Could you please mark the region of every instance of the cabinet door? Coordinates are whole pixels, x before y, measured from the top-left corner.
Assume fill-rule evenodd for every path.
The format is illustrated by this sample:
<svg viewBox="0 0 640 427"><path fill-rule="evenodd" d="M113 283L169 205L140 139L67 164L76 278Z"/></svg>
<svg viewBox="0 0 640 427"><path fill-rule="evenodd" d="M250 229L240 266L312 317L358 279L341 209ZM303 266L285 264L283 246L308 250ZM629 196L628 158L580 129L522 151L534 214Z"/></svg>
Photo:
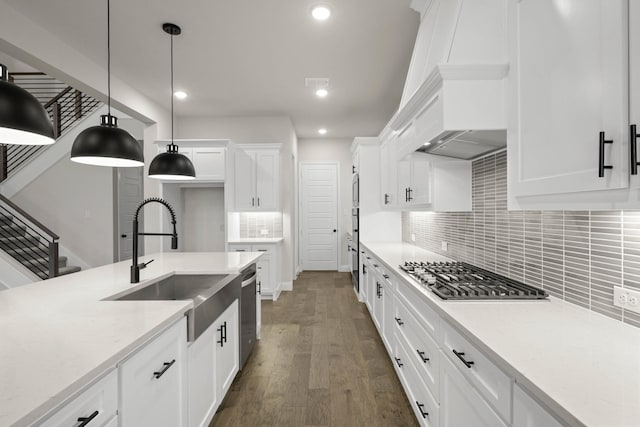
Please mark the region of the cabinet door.
<svg viewBox="0 0 640 427"><path fill-rule="evenodd" d="M411 159L404 159L398 162L397 177L398 181L397 186L397 197L399 206L407 206L410 204L408 198L408 190L411 185Z"/></svg>
<svg viewBox="0 0 640 427"><path fill-rule="evenodd" d="M410 203L412 205L429 205L432 201L431 195L432 179L432 165L427 155L417 153L412 155L411 162L411 183L409 195Z"/></svg>
<svg viewBox="0 0 640 427"><path fill-rule="evenodd" d="M255 167L254 160L256 155L252 152L246 152L242 150L236 150L234 158L234 187L235 209L240 211L255 210Z"/></svg>
<svg viewBox="0 0 640 427"><path fill-rule="evenodd" d="M513 427L562 427L562 424L552 416L541 406L530 397L527 394L520 386L516 385L514 388L513 408L514 412L513 417Z"/></svg>
<svg viewBox="0 0 640 427"><path fill-rule="evenodd" d="M194 342L187 348L188 360L188 407L189 421L188 425L191 427L199 427L205 425L206 421L212 418L215 411L219 403L219 396L217 395L215 362L216 340L217 336L215 327L212 325Z"/></svg>
<svg viewBox="0 0 640 427"><path fill-rule="evenodd" d="M382 337L384 342L387 346L388 351L391 352L394 345L394 339L395 335L394 330L394 323L395 325L394 315L395 297L392 291L391 285L386 281L383 282L383 292L384 304L382 310Z"/></svg>
<svg viewBox="0 0 640 427"><path fill-rule="evenodd" d="M640 93L640 55L635 54L630 55L629 74L630 84L629 93L634 95L629 97L629 110L630 124L635 124L640 131L640 96L636 95ZM629 52L638 52L640 49L640 27L636 23L640 21L640 2L632 1L629 4L629 22L633 22L637 25L631 25L629 29ZM640 173L631 176L631 188L640 188ZM640 138L635 141L636 147L640 148ZM632 139L629 143L635 143Z"/></svg>
<svg viewBox="0 0 640 427"><path fill-rule="evenodd" d="M279 207L279 162L280 152L277 150L266 150L262 151L257 151L255 156L256 162L256 208L260 210L269 211L277 210Z"/></svg>
<svg viewBox="0 0 640 427"><path fill-rule="evenodd" d="M215 363L217 390L218 396L224 396L231 385L239 369L239 337L238 300L236 299L214 323L214 327L216 335L216 345Z"/></svg>
<svg viewBox="0 0 640 427"><path fill-rule="evenodd" d="M381 145L381 206L389 208L398 207L397 161L395 153L397 140L393 138Z"/></svg>
<svg viewBox="0 0 640 427"><path fill-rule="evenodd" d="M375 292L373 300L373 312L372 316L375 324L378 329L380 335L384 334L383 333L383 315L384 303L385 299L384 297L383 280L376 274L374 277L374 292Z"/></svg>
<svg viewBox="0 0 640 427"><path fill-rule="evenodd" d="M478 392L466 380L458 370L449 360L446 356L441 357L440 386L440 425L448 427L506 427L506 425L492 409Z"/></svg>
<svg viewBox="0 0 640 427"><path fill-rule="evenodd" d="M194 147L192 161L196 171L196 179L200 180L221 181L225 181L225 155L226 151L224 148L202 147Z"/></svg>
<svg viewBox="0 0 640 427"><path fill-rule="evenodd" d="M193 157L193 148L191 147L185 147L179 146L178 149L178 153L185 155L190 160L193 162L194 158ZM166 151L166 147L159 147L159 153L162 153Z"/></svg>
<svg viewBox="0 0 640 427"><path fill-rule="evenodd" d="M186 398L186 317L177 323L120 365L120 395L119 416L122 427L135 426L181 426L187 423Z"/></svg>
<svg viewBox="0 0 640 427"><path fill-rule="evenodd" d="M509 77L510 115L508 127L509 184L513 197L624 188L629 185L628 114L629 93L628 72L628 0L589 0L556 2L531 0L509 1L509 52L511 68ZM605 132L605 139L614 142L605 145L601 156L599 132ZM599 177L599 164L610 165L613 169L604 169L604 177ZM544 31L539 27L544 21Z"/></svg>
<svg viewBox="0 0 640 427"><path fill-rule="evenodd" d="M265 254L258 260L257 264L257 268L259 273L260 279L261 284L260 289L262 295L269 296L273 295L275 289L275 285L272 280L272 255Z"/></svg>

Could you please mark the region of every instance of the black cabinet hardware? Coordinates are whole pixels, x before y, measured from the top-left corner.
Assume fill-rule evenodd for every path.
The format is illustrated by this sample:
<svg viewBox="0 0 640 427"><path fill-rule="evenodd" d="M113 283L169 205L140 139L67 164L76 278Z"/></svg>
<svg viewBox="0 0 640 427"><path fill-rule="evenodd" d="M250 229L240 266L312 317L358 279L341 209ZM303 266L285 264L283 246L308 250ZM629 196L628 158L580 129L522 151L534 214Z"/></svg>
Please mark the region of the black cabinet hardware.
<svg viewBox="0 0 640 427"><path fill-rule="evenodd" d="M261 294L261 282L259 282L261 281L257 282L257 294Z"/></svg>
<svg viewBox="0 0 640 427"><path fill-rule="evenodd" d="M245 252L245 249L235 249L236 252Z"/></svg>
<svg viewBox="0 0 640 427"><path fill-rule="evenodd" d="M351 250L351 248L349 244L347 250L349 253Z"/></svg>
<svg viewBox="0 0 640 427"><path fill-rule="evenodd" d="M638 165L640 164L637 159L637 141L640 136L637 132L637 125L633 124L635 125L630 125L630 138L629 142L630 148L631 172L631 175L637 175L638 171Z"/></svg>
<svg viewBox="0 0 640 427"><path fill-rule="evenodd" d="M356 168L353 164L352 166L352 173L355 173L356 172Z"/></svg>
<svg viewBox="0 0 640 427"><path fill-rule="evenodd" d="M223 337L225 344L227 341L227 323L228 322L224 321L222 326L223 328L224 333Z"/></svg>
<svg viewBox="0 0 640 427"><path fill-rule="evenodd" d="M389 204L389 194L386 194L385 192L384 197L384 202L385 206L387 204Z"/></svg>
<svg viewBox="0 0 640 427"><path fill-rule="evenodd" d="M409 188L408 188L408 200L406 201L411 202L413 199L412 195L413 189Z"/></svg>
<svg viewBox="0 0 640 427"><path fill-rule="evenodd" d="M403 365L403 363L401 363L401 359L400 359L396 357L397 358L394 358L399 368L400 366L400 369Z"/></svg>
<svg viewBox="0 0 640 427"><path fill-rule="evenodd" d="M410 201L408 199L408 188L405 188L405 202L406 202Z"/></svg>
<svg viewBox="0 0 640 427"><path fill-rule="evenodd" d="M371 258L372 257L366 256L366 259L370 260Z"/></svg>
<svg viewBox="0 0 640 427"><path fill-rule="evenodd" d="M255 206L255 199L256 198L252 197L252 206Z"/></svg>
<svg viewBox="0 0 640 427"><path fill-rule="evenodd" d="M221 347L224 347L224 341L225 343L224 336L224 327L222 324L217 330L220 334L220 340L217 341L218 345L219 343Z"/></svg>
<svg viewBox="0 0 640 427"><path fill-rule="evenodd" d="M383 276L385 279L389 279L389 276L385 274L383 274Z"/></svg>
<svg viewBox="0 0 640 427"><path fill-rule="evenodd" d="M153 373L156 379L158 379L162 376L163 376L166 371L174 364L176 360L174 359L170 362L165 362L163 365L163 366L162 370Z"/></svg>
<svg viewBox="0 0 640 427"><path fill-rule="evenodd" d="M77 422L78 422L82 423L77 426L78 427L83 427L89 424L94 418L98 416L99 412L97 410L87 417L81 417L77 418Z"/></svg>
<svg viewBox="0 0 640 427"><path fill-rule="evenodd" d="M333 229L333 232L336 233L337 231L337 229Z"/></svg>
<svg viewBox="0 0 640 427"><path fill-rule="evenodd" d="M605 165L605 144L612 144L614 140L605 140L605 132L599 132L599 168L598 177L604 177L605 169L613 169L613 165Z"/></svg>
<svg viewBox="0 0 640 427"><path fill-rule="evenodd" d="M257 197L257 205L259 208L260 204L260 199L261 198Z"/></svg>
<svg viewBox="0 0 640 427"><path fill-rule="evenodd" d="M420 403L417 401L416 400L416 404L420 412L421 416L425 419L428 417L429 413L424 411L423 408L425 405Z"/></svg>
<svg viewBox="0 0 640 427"><path fill-rule="evenodd" d="M381 290L381 286L377 281L376 283L376 294L378 298L381 298L382 295Z"/></svg>
<svg viewBox="0 0 640 427"><path fill-rule="evenodd" d="M374 267L377 268L379 267L377 264L373 264Z"/></svg>
<svg viewBox="0 0 640 427"><path fill-rule="evenodd" d="M259 252L266 252L269 250L265 249L258 249Z"/></svg>
<svg viewBox="0 0 640 427"><path fill-rule="evenodd" d="M362 268L362 272L363 274L367 274L366 269L366 267L363 263Z"/></svg>
<svg viewBox="0 0 640 427"><path fill-rule="evenodd" d="M471 368L474 363L473 361L469 361L464 358L465 353L463 352L458 352L454 349L453 348L453 353L464 363L466 367Z"/></svg>
<svg viewBox="0 0 640 427"><path fill-rule="evenodd" d="M421 359L422 359L423 363L425 363L431 359L425 357L425 353L424 351L416 350Z"/></svg>
<svg viewBox="0 0 640 427"><path fill-rule="evenodd" d="M127 236L127 234L121 234L121 238L126 238Z"/></svg>
<svg viewBox="0 0 640 427"><path fill-rule="evenodd" d="M400 319L402 318L395 317L394 318L399 326L403 326L404 324L404 322Z"/></svg>

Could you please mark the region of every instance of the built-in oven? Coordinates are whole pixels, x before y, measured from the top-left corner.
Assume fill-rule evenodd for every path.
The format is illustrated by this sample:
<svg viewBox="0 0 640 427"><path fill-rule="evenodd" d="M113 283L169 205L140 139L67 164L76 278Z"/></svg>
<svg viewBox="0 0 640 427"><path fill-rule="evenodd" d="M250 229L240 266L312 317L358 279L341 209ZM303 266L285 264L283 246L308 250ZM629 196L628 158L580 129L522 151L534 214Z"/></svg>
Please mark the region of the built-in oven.
<svg viewBox="0 0 640 427"><path fill-rule="evenodd" d="M352 266L352 282L356 292L359 293L359 208L355 207L352 210L352 242L351 246Z"/></svg>

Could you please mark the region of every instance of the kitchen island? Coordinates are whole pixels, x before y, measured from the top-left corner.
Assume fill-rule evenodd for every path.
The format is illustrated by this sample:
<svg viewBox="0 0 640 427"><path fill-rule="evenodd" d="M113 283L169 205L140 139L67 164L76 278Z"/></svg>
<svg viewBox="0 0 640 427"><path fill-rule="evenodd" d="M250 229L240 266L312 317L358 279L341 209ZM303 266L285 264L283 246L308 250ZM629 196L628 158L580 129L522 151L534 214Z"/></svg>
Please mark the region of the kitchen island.
<svg viewBox="0 0 640 427"><path fill-rule="evenodd" d="M454 421L467 411L475 417L483 413L483 420L478 419L474 426L565 426L629 427L640 425L640 329L631 326L553 297L546 300L463 301L443 300L398 267L406 261L446 262L452 260L407 243L385 243L361 242L367 275L375 278L363 284L367 304L386 344L399 366L396 370L406 388L421 405L417 414L418 420L430 424L439 415L441 425L462 425ZM407 374L408 359L416 360L414 375ZM366 283L378 284L372 299ZM382 314L376 318L377 301L383 301ZM412 381L417 376L422 377L425 387ZM465 405L460 404L465 396L470 396ZM423 409L431 414L423 420ZM420 334L412 334L413 324ZM425 334L434 338L425 342Z"/></svg>
<svg viewBox="0 0 640 427"><path fill-rule="evenodd" d="M141 257L140 262L155 260L140 272L140 283L129 284L131 261L124 261L0 292L0 426L26 426L36 422L76 396L126 357L183 317L193 306L192 301L113 301L108 298L144 287L149 284L174 275L238 274L241 270L258 260L260 253L158 253Z"/></svg>

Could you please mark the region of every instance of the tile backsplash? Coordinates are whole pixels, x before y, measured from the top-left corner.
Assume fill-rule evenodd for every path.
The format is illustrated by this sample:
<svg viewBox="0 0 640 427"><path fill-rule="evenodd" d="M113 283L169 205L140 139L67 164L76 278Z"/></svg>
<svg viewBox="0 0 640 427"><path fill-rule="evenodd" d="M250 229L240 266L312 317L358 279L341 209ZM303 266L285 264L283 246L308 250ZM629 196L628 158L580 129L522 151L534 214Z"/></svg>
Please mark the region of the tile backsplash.
<svg viewBox="0 0 640 427"><path fill-rule="evenodd" d="M282 213L278 212L239 212L240 238L276 238L283 237ZM262 230L266 230L266 234L261 233Z"/></svg>
<svg viewBox="0 0 640 427"><path fill-rule="evenodd" d="M402 212L403 240L427 249L545 289L552 295L615 319L640 327L640 314L613 306L613 286L623 286L640 290L640 211L619 210L611 211L507 211L507 176L506 153L502 152L474 161L472 165L472 212L446 213ZM448 251L441 250L442 241L448 242ZM411 241L411 234L415 235L415 242Z"/></svg>

